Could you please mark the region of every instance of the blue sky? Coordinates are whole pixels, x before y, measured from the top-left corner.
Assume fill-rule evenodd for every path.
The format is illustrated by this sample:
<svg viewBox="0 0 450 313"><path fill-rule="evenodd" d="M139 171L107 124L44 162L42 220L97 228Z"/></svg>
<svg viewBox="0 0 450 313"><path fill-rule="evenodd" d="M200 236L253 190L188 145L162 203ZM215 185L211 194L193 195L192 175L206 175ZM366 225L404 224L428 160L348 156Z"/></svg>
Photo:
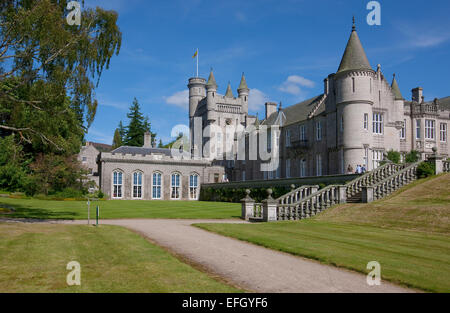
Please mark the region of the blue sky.
<svg viewBox="0 0 450 313"><path fill-rule="evenodd" d="M427 100L450 96L450 85L447 77L450 67L450 2L446 0L425 1L421 0L381 1L381 26L369 26L366 21L368 0L220 0L168 0L164 1L134 0L86 0L87 5L116 10L119 14L119 25L123 34L123 42L120 55L113 57L109 70L105 71L96 92L99 103L96 119L89 131L87 140L111 144L114 131L121 119L127 124L126 115L134 97L138 99L145 114L149 116L153 130L165 143L169 141L171 130L176 124L188 124L187 80L195 74L195 62L192 58L196 48L200 50L200 76L207 78L210 68L213 67L220 92L224 94L229 80L235 94L243 71L251 92L250 112L264 117L264 101L282 102L285 107L323 92L323 80L328 74L336 72L351 30L351 19L355 14L358 33L373 68L381 64L383 73L390 79L395 72L404 98L411 99L411 88L422 86Z"/></svg>

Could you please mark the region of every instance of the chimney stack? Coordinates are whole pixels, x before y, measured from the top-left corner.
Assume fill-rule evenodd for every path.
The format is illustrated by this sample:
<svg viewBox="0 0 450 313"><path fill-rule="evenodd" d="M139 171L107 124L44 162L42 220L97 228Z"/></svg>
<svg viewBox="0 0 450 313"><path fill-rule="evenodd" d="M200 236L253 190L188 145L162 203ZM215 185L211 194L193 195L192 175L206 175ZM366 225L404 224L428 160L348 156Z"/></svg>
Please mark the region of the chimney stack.
<svg viewBox="0 0 450 313"><path fill-rule="evenodd" d="M277 111L277 103L272 102L269 102L265 103L265 118L268 119L271 115Z"/></svg>
<svg viewBox="0 0 450 313"><path fill-rule="evenodd" d="M419 103L419 104L423 102L424 100L423 92L423 88L421 87L417 87L412 90L412 100Z"/></svg>
<svg viewBox="0 0 450 313"><path fill-rule="evenodd" d="M144 135L144 146L142 147L147 148L152 148L152 142L151 133L150 132L146 132Z"/></svg>

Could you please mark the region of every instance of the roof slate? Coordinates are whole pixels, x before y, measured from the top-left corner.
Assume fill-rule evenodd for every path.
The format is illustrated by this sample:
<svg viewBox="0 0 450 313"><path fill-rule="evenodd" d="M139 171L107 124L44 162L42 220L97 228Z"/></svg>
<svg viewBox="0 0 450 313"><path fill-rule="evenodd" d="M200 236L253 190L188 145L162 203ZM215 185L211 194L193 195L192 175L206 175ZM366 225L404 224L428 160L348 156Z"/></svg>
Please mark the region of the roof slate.
<svg viewBox="0 0 450 313"><path fill-rule="evenodd" d="M342 59L337 73L338 73L350 70L372 70L366 54L360 40L358 35L355 29L353 29L350 38L348 42Z"/></svg>
<svg viewBox="0 0 450 313"><path fill-rule="evenodd" d="M284 113L286 119L284 122L284 126L286 126L297 123L302 121L306 121L308 119L308 115L312 112L316 104L323 98L323 94L312 98L291 106L285 108L280 111ZM261 124L271 126L269 125L274 125L278 118L280 112L275 112L266 120ZM325 103L324 101L315 113L314 116L318 116L325 111Z"/></svg>
<svg viewBox="0 0 450 313"><path fill-rule="evenodd" d="M169 149L155 148L133 147L127 146L123 146L111 151L111 153L118 154L124 154L141 155L162 154L167 156L171 156L171 150Z"/></svg>
<svg viewBox="0 0 450 313"><path fill-rule="evenodd" d="M396 80L395 75L394 76L393 81L391 86L393 94L394 94L395 98L395 100L403 100L403 98L400 89Z"/></svg>

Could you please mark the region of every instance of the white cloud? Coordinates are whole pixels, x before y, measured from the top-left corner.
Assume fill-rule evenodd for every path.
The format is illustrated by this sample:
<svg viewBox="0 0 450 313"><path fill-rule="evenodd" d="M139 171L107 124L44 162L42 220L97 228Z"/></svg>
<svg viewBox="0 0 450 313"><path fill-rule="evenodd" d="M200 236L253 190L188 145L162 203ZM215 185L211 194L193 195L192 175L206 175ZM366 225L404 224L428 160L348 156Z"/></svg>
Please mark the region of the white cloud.
<svg viewBox="0 0 450 313"><path fill-rule="evenodd" d="M313 88L316 84L312 81L303 77L296 75L292 75L287 78L287 79L279 88L280 91L294 95L299 95L303 92L301 87L309 88Z"/></svg>
<svg viewBox="0 0 450 313"><path fill-rule="evenodd" d="M189 90L185 90L183 91L177 92L171 96L165 98L166 103L172 105L179 107L183 109L188 110L189 108Z"/></svg>
<svg viewBox="0 0 450 313"><path fill-rule="evenodd" d="M88 138L92 141L108 144L111 144L113 140L113 137L109 135L105 135L105 134L92 128L88 130Z"/></svg>
<svg viewBox="0 0 450 313"><path fill-rule="evenodd" d="M300 76L296 75L293 75L288 77L287 82L288 82L300 85L301 86L312 88L315 86L315 83L312 81Z"/></svg>
<svg viewBox="0 0 450 313"><path fill-rule="evenodd" d="M257 111L264 107L265 103L270 101L267 95L265 94L261 91L257 89L251 89L249 95L249 110L253 111Z"/></svg>

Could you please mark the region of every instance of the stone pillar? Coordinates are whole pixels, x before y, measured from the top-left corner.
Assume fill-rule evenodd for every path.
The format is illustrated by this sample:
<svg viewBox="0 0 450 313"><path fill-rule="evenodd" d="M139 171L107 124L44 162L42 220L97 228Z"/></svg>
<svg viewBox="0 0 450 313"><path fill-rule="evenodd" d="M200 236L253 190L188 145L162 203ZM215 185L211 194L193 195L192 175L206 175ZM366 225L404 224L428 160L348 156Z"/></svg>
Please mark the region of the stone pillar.
<svg viewBox="0 0 450 313"><path fill-rule="evenodd" d="M263 221L266 222L273 222L277 221L277 204L278 204L276 200L272 198L272 193L274 192L270 189L267 190L268 195L267 199L263 201Z"/></svg>
<svg viewBox="0 0 450 313"><path fill-rule="evenodd" d="M250 196L251 191L248 188L246 191L247 196L243 199L241 201L242 210L241 217L244 220L248 221L254 214L254 206L255 202Z"/></svg>
<svg viewBox="0 0 450 313"><path fill-rule="evenodd" d="M365 186L362 190L362 202L365 203L370 203L374 201L374 191L373 187L369 187Z"/></svg>
<svg viewBox="0 0 450 313"><path fill-rule="evenodd" d="M346 199L347 201L347 187L345 186L340 186L338 187L339 191L339 204L343 204L347 202Z"/></svg>
<svg viewBox="0 0 450 313"><path fill-rule="evenodd" d="M436 170L436 175L440 175L440 174L444 173L443 157L438 156L437 149L435 146L433 149L434 155L428 158L428 162L429 162L435 166Z"/></svg>
<svg viewBox="0 0 450 313"><path fill-rule="evenodd" d="M318 185L316 186L312 186L311 189L311 194L315 194L314 193L318 192L320 187Z"/></svg>

